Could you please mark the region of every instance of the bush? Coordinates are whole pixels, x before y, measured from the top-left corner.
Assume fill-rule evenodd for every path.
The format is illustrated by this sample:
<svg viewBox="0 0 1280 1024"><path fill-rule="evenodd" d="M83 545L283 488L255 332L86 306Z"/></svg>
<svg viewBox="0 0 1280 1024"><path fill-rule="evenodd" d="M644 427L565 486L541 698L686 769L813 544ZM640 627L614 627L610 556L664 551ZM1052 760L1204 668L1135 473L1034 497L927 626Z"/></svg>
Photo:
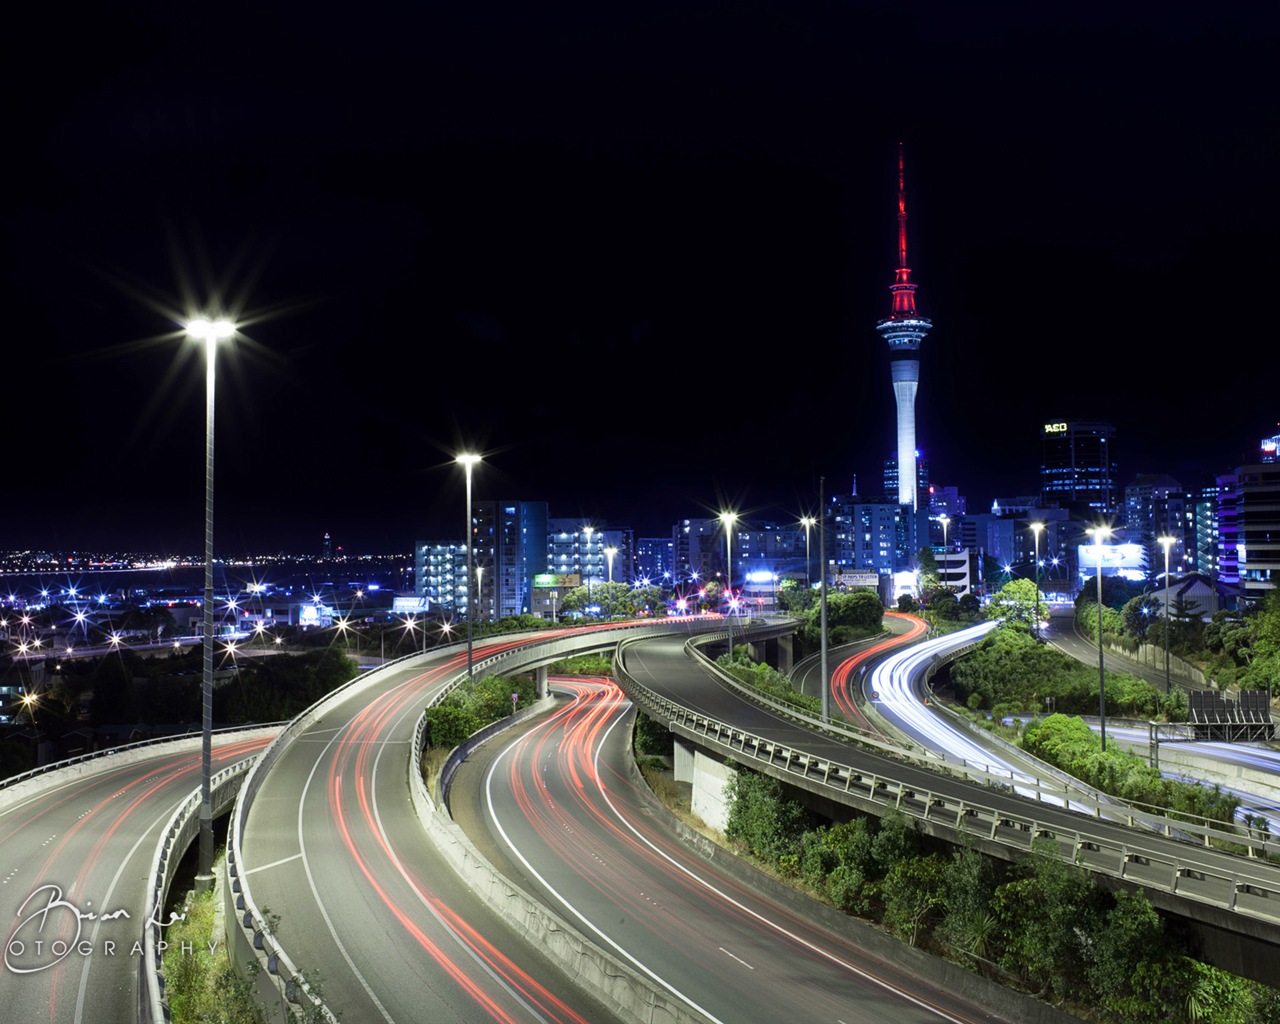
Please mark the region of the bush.
<svg viewBox="0 0 1280 1024"><path fill-rule="evenodd" d="M801 693L793 688L786 676L764 663L752 663L745 652L739 647L732 659L726 654L718 657L716 663L738 681L775 701L815 716L821 715L821 701L817 698Z"/></svg>
<svg viewBox="0 0 1280 1024"><path fill-rule="evenodd" d="M634 728L634 741L636 751L642 755L671 756L674 752L674 734L664 724L639 711L636 718Z"/></svg>
<svg viewBox="0 0 1280 1024"><path fill-rule="evenodd" d="M801 837L807 823L807 816L799 805L783 798L781 784L775 779L739 767L725 790L730 809L726 830L727 837L743 844L753 855L776 864L786 855L793 855L798 851Z"/></svg>
<svg viewBox="0 0 1280 1024"><path fill-rule="evenodd" d="M460 685L439 703L426 710L427 742L430 746L451 748L459 745L481 728L510 715L518 706L528 706L536 697L536 683L528 676L506 677L489 676ZM514 708L512 698L513 692L518 696Z"/></svg>
<svg viewBox="0 0 1280 1024"><path fill-rule="evenodd" d="M1031 753L1073 776L1109 794L1171 810L1178 813L1225 822L1232 822L1239 801L1219 789L1165 779L1138 756L1111 746L1104 752L1099 739L1082 720L1066 715L1056 714L1029 724L1023 734L1023 747Z"/></svg>
<svg viewBox="0 0 1280 1024"><path fill-rule="evenodd" d="M1000 627L989 634L973 653L955 662L949 670L957 701L972 710L991 709L999 704L1004 714L1042 712L1049 697L1056 711L1077 714L1097 714L1098 671L1036 641L1024 631ZM1155 687L1132 675L1107 672L1105 678L1107 713L1145 718L1155 714L1161 694Z"/></svg>

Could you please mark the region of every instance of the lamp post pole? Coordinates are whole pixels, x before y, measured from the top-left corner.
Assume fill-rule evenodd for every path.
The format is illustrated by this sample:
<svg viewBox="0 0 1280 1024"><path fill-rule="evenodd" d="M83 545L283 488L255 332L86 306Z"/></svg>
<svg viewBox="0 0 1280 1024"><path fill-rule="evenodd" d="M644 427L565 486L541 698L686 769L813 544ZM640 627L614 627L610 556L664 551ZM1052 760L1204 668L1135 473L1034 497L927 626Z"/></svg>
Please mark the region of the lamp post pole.
<svg viewBox="0 0 1280 1024"><path fill-rule="evenodd" d="M822 513L819 525L819 550L820 572L819 599L820 651L821 715L824 724L830 723L830 678L828 660L827 582L828 570L825 545L827 512L825 498L825 477L819 477L819 508Z"/></svg>
<svg viewBox="0 0 1280 1024"><path fill-rule="evenodd" d="M582 567L586 577L587 599L587 607L590 608L591 604L591 586L590 559L591 539L594 532L594 527L589 525L583 525L582 532L586 537L586 552L582 560Z"/></svg>
<svg viewBox="0 0 1280 1024"><path fill-rule="evenodd" d="M1105 701L1105 676L1103 638L1103 610L1102 581L1103 559L1103 540L1111 535L1111 529L1105 525L1086 530L1093 537L1097 550L1097 598L1098 614L1097 621L1099 664L1099 709L1101 749L1105 754L1106 744Z"/></svg>
<svg viewBox="0 0 1280 1024"><path fill-rule="evenodd" d="M479 455L463 453L457 456L455 461L464 466L465 476L465 493L466 509L464 542L466 546L466 591L465 598L467 622L467 672L469 681L473 674L473 607L471 597L471 583L473 568L473 522L472 499L472 467L482 459Z"/></svg>
<svg viewBox="0 0 1280 1024"><path fill-rule="evenodd" d="M1035 548L1034 564L1035 568L1035 627L1034 634L1038 636L1041 619L1040 614L1040 575L1039 546L1040 536L1045 527L1044 522L1033 522L1028 525L1034 534Z"/></svg>
<svg viewBox="0 0 1280 1024"><path fill-rule="evenodd" d="M938 519L943 529L943 558L939 573L939 581L945 590L950 590L949 584L948 533L950 517L944 513L939 515Z"/></svg>
<svg viewBox="0 0 1280 1024"><path fill-rule="evenodd" d="M810 543L810 534L811 528L816 524L816 519L811 516L803 516L800 521L805 530L806 546L806 590L811 589L811 566Z"/></svg>
<svg viewBox="0 0 1280 1024"><path fill-rule="evenodd" d="M186 333L204 344L206 356L206 408L203 629L202 718L201 771L197 888L211 888L213 879L214 841L212 823L211 770L214 640L213 591L213 541L216 355L218 341L234 336L235 327L231 320L199 318L186 325Z"/></svg>
<svg viewBox="0 0 1280 1024"><path fill-rule="evenodd" d="M728 611L732 617L732 528L737 518L737 514L733 512L722 512L718 517L725 530L726 544L726 578L725 583L728 594ZM732 661L733 622L730 616L728 652Z"/></svg>
<svg viewBox="0 0 1280 1024"><path fill-rule="evenodd" d="M609 603L609 613L608 617L612 620L613 610L613 593L612 589L613 577L613 569L614 559L617 553L618 549L611 545L603 549L603 553L607 559L608 573L608 582L610 586L608 593Z"/></svg>
<svg viewBox="0 0 1280 1024"><path fill-rule="evenodd" d="M1157 538L1164 551L1165 575L1164 628L1164 652L1166 687L1166 695L1171 691L1169 643L1170 621L1170 547L1177 541L1174 536L1166 535Z"/></svg>

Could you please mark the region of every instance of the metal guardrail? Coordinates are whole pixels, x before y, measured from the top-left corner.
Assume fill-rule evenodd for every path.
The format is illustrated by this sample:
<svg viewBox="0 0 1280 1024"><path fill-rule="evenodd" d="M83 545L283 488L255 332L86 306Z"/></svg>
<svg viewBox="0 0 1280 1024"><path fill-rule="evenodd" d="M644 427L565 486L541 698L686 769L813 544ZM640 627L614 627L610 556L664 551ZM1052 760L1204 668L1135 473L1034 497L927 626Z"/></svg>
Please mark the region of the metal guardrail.
<svg viewBox="0 0 1280 1024"><path fill-rule="evenodd" d="M794 721L812 731L862 745L893 759L907 762L919 767L983 785L1033 790L1036 799L1060 805L1068 802L1077 809L1088 809L1097 816L1103 816L1103 810L1111 806L1108 798L1095 789L1084 786L1065 774L1052 783L990 764L953 759L909 740L895 743L879 735L810 716L795 706L779 702L742 684L698 649L705 644L705 638L693 638L685 644L687 655L697 661L701 668L746 699ZM672 708L684 709L680 705L672 703Z"/></svg>
<svg viewBox="0 0 1280 1024"><path fill-rule="evenodd" d="M329 1024L338 1024L337 1018L328 1009L272 933L269 923L254 900L246 878L239 873L242 862L241 838L253 799L270 769L293 738L310 726L330 703L342 700L360 688L376 683L376 673L361 673L333 692L324 696L286 725L254 763L242 785L230 823L226 854L227 886L233 898L234 922L229 915L226 923L229 955L235 960L243 955L252 957L258 964L259 993L265 983L286 1010L291 1005L307 1007L311 1014L318 1014ZM422 652L415 652L385 664L384 668L422 657Z"/></svg>
<svg viewBox="0 0 1280 1024"><path fill-rule="evenodd" d="M85 765L109 756L138 751L154 746L201 738L201 730L198 725L191 731L129 743L116 745L103 750L90 752L23 772L0 780L0 794L19 785L48 775L54 772ZM214 730L215 736L283 725L282 721L245 726L241 725Z"/></svg>
<svg viewBox="0 0 1280 1024"><path fill-rule="evenodd" d="M732 758L783 778L800 779L837 799L848 794L886 809L895 808L915 819L993 841L1017 850L1030 850L1035 839L1049 840L1062 859L1124 880L1270 922L1280 921L1280 874L1259 863L1255 869L1224 872L1219 864L1208 864L1194 854L1201 846L1178 841L1187 834L1206 847L1214 839L1250 849L1255 855L1280 852L1275 837L1246 835L1121 808L1121 823L1157 834L1154 838L1171 841L1167 853L1141 843L1122 843L1082 823L1095 820L1083 814L1080 828L1067 828L1029 814L1013 814L980 801L903 783L889 775L860 769L754 734L686 708L648 689L627 672L625 653L632 639L620 642L614 673L629 698L655 718L668 722L673 731L696 740ZM988 773L971 773L968 781L1019 791L1025 786ZM780 711L798 719L809 717L778 704ZM1108 805L1109 816L1114 817L1118 808Z"/></svg>
<svg viewBox="0 0 1280 1024"><path fill-rule="evenodd" d="M1249 858L1263 858L1280 853L1280 836L1257 829L1226 825L1209 818L1188 816L1170 820L1164 807L1121 799L1085 785L1069 775L1041 762L1042 776L962 759L952 759L907 740L896 744L858 730L815 719L795 707L778 702L742 684L698 650L704 640L695 637L686 643L686 652L706 670L747 699L798 722L814 732L830 734L876 750L889 757L977 784L1016 792L1020 795L1133 827L1144 827L1167 838L1189 841L1208 848L1214 841L1244 847ZM976 649L976 642L935 657L926 668L925 683L947 661ZM972 730L977 728L950 709L938 704L933 712L951 720L954 725ZM983 738L1027 760L1036 760L998 736L984 733Z"/></svg>
<svg viewBox="0 0 1280 1024"><path fill-rule="evenodd" d="M231 942L233 926L238 940L250 939L245 955L252 955L263 969L258 979L265 979L283 1005L305 1006L331 1024L339 1024L274 935L252 895L247 877L240 873L240 865L244 863L241 841L253 800L274 763L291 741L318 719L329 704L348 698L359 687L376 685L379 669L359 676L317 702L288 724L255 762L243 784L230 827L227 848L228 884L234 893L235 926L228 921L229 952L234 956L246 947L244 941ZM497 653L472 660L472 673L511 667L530 668L574 654L613 648L617 645L617 629L602 629L548 639L545 630L504 636L511 646ZM669 634L673 627L673 620L661 620L652 624L632 625L620 623L617 628L645 635ZM415 725L408 770L412 774L420 761L426 721L424 713ZM437 703L468 679L465 669L439 688L432 703ZM466 650L466 641L432 649L431 654ZM691 629L702 629L704 620L691 618L678 621ZM421 657L423 652L415 652L387 664L396 665Z"/></svg>
<svg viewBox="0 0 1280 1024"><path fill-rule="evenodd" d="M187 849L199 834L200 823L201 791L197 788L176 810L163 830L153 855L143 937L143 956L140 963L141 972L139 1020L152 1024L169 1024L171 1017L165 991L162 958L164 930L171 922L162 921L163 908L167 905L169 889ZM226 807L239 791L243 777L250 769L250 761L242 761L210 777L211 804L216 810Z"/></svg>

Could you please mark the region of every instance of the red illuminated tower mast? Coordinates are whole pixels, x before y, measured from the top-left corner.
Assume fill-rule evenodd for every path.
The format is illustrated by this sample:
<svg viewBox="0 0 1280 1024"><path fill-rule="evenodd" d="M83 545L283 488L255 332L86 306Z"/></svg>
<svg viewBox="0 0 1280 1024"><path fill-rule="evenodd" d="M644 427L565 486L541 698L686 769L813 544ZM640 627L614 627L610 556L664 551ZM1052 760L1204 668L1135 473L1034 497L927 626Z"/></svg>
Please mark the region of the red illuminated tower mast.
<svg viewBox="0 0 1280 1024"><path fill-rule="evenodd" d="M900 142L898 166L898 264L891 289L892 301L890 316L878 322L877 330L890 347L891 377L897 407L897 452L898 504L910 506L914 512L917 507L917 462L914 406L919 377L919 348L931 326L931 321L917 314L915 302L916 285L910 279L910 269L907 264L906 221L903 150Z"/></svg>

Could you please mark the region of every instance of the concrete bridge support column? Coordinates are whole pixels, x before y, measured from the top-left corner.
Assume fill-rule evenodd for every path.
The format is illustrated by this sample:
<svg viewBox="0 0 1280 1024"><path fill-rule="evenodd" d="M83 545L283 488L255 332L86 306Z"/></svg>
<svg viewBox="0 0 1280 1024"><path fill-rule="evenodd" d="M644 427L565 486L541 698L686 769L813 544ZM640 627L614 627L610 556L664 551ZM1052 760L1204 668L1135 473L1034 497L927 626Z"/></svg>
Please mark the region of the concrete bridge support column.
<svg viewBox="0 0 1280 1024"><path fill-rule="evenodd" d="M536 693L539 698L546 698L549 694L547 672L547 666L539 666L535 671L535 677Z"/></svg>
<svg viewBox="0 0 1280 1024"><path fill-rule="evenodd" d="M752 641L749 647L753 661L766 663L784 674L789 674L794 664L793 649L793 638L790 634L783 637Z"/></svg>
<svg viewBox="0 0 1280 1024"><path fill-rule="evenodd" d="M673 773L676 782L692 782L694 778L694 762L697 750L693 744L676 736L674 740Z"/></svg>
<svg viewBox="0 0 1280 1024"><path fill-rule="evenodd" d="M795 637L793 633L778 639L778 670L785 675L790 675L795 663L794 651Z"/></svg>

